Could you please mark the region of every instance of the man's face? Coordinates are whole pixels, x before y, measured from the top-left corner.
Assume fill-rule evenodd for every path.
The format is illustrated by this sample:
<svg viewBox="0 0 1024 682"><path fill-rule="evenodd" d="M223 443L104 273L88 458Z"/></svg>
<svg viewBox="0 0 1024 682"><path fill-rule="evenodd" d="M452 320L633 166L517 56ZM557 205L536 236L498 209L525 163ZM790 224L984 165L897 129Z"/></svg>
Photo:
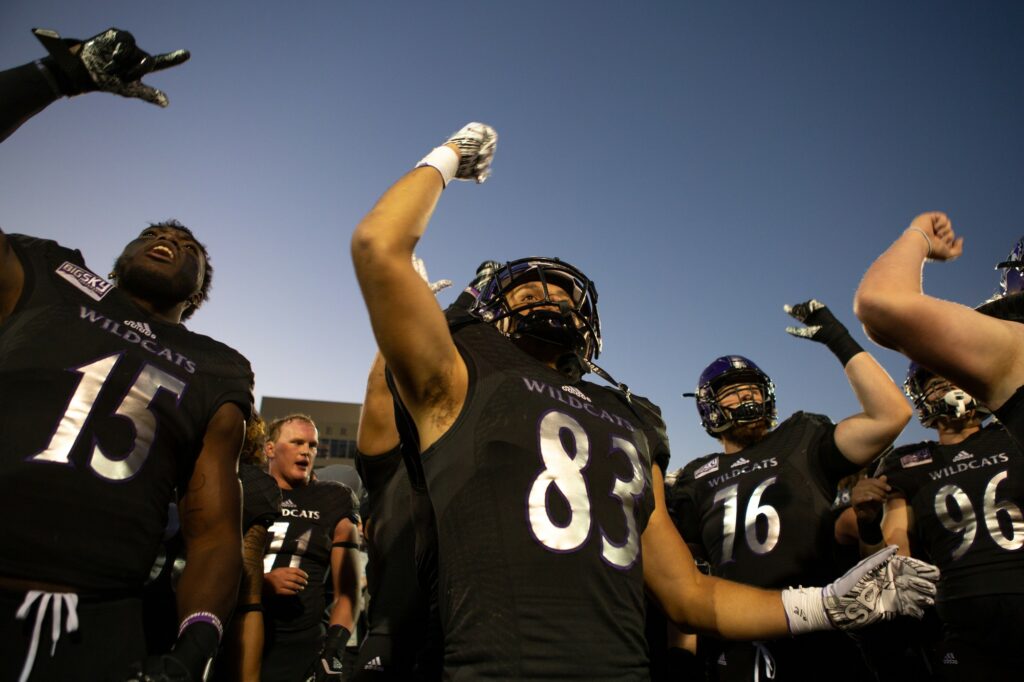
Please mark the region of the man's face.
<svg viewBox="0 0 1024 682"><path fill-rule="evenodd" d="M206 262L200 246L187 232L168 226L149 227L126 246L114 265L118 285L128 292L141 298L162 305L172 305L186 300L200 290L206 274Z"/></svg>
<svg viewBox="0 0 1024 682"><path fill-rule="evenodd" d="M753 383L739 383L722 387L716 394L716 398L722 408L726 410L732 410L745 403L755 403L762 406L764 399L761 385ZM764 438L769 431L768 418L763 418L752 421L736 424L725 433L728 439L744 447L755 444Z"/></svg>
<svg viewBox="0 0 1024 682"><path fill-rule="evenodd" d="M544 285L538 281L531 281L519 285L514 288L505 296L510 308L515 309L545 300L545 294ZM567 301L572 309L573 307L571 298L565 290L556 284L548 283L547 288L548 294L547 298L556 303L563 301ZM558 311L558 305L546 305L533 308L538 309Z"/></svg>
<svg viewBox="0 0 1024 682"><path fill-rule="evenodd" d="M760 385L752 383L740 383L722 387L716 394L716 398L721 407L728 409L732 409L746 402L755 402L759 404L763 403L764 399Z"/></svg>
<svg viewBox="0 0 1024 682"><path fill-rule="evenodd" d="M289 489L306 485L309 481L317 451L318 433L314 425L302 419L292 419L282 426L276 440L267 444L266 449L268 459L270 463L270 472L282 487Z"/></svg>

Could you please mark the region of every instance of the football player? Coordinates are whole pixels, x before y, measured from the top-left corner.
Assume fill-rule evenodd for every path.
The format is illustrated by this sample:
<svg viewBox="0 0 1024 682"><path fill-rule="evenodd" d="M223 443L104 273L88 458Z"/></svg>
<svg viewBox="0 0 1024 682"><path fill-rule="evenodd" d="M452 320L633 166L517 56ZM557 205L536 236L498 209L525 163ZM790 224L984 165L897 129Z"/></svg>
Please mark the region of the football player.
<svg viewBox="0 0 1024 682"><path fill-rule="evenodd" d="M355 510L356 502L350 489L338 482L311 480L319 437L315 424L309 416L294 414L273 420L268 427L266 450L270 472L282 492L281 513L268 528L269 540L264 558L264 616L266 633L261 678L264 682L294 682L312 676L316 681L341 679L344 650L353 630L358 594L357 554L359 546ZM325 602L325 582L330 575L333 598L326 637L320 624Z"/></svg>
<svg viewBox="0 0 1024 682"><path fill-rule="evenodd" d="M949 380L992 410L1021 447L1024 442L1024 294L1020 289L1024 278L1024 242L1017 242L1009 259L996 267L1003 268L1001 295L974 310L959 304L926 295L922 290L922 268L925 260L946 261L959 257L963 251L963 238L956 236L949 218L942 212L929 212L917 216L903 233L868 269L855 296L854 307L868 334L879 344L894 349Z"/></svg>
<svg viewBox="0 0 1024 682"><path fill-rule="evenodd" d="M911 364L904 387L917 407L921 424L937 431L937 440L902 446L885 457L876 474L888 487L882 530L861 528L864 542L898 544L901 554L910 555L912 545L939 566L942 572L935 608L942 623L942 640L934 656L933 668L942 680L1014 680L1024 667L1024 583L1024 456L1001 424L982 425L988 414L968 393L916 363Z"/></svg>
<svg viewBox="0 0 1024 682"><path fill-rule="evenodd" d="M708 434L722 444L722 452L700 457L686 466L676 482L684 540L702 545L715 575L766 589L827 582L839 574L834 559L834 516L831 509L839 480L857 471L891 445L911 416L911 409L885 370L853 340L848 331L821 302L813 300L784 309L807 326L786 329L793 335L826 344L841 363L862 410L835 425L824 415L797 412L778 426L774 383L755 363L739 355L718 357L701 372L695 397L701 423ZM840 633L819 633L807 639L727 644L717 663L721 680L750 680L773 672L776 680L811 679L829 664L832 678L855 680L864 675L859 654L851 640Z"/></svg>
<svg viewBox="0 0 1024 682"><path fill-rule="evenodd" d="M131 661L143 661L130 676L148 680L200 680L209 669L226 618L234 605L241 571L238 454L252 402L252 374L247 360L230 348L182 325L206 300L213 270L204 247L182 223L169 221L149 226L123 249L108 280L88 268L79 252L50 241L16 234L0 234L0 475L6 510L0 528L7 550L0 555L0 637L4 642L0 679L36 680L126 678ZM4 136L61 96L98 89L166 105L166 96L138 80L147 73L184 62L187 51L152 56L137 48L131 34L112 28L88 40L62 40L52 31L36 31L51 56L0 74L0 135ZM180 522L189 559L177 587L178 637L172 653L146 657L139 595L157 554L176 488Z"/></svg>
<svg viewBox="0 0 1024 682"><path fill-rule="evenodd" d="M454 679L513 678L646 679L648 675L643 603L645 582L673 620L689 627L741 638L780 636L876 619L890 609L914 610L927 601L928 581L907 573L932 572L926 565L895 562L889 551L876 556L824 591L838 597L828 608L821 588L792 589L780 594L700 575L665 510L661 468L650 464L659 444L648 441L656 415L626 392L583 380L602 344L595 285L579 269L555 258L528 258L506 262L477 299L473 319L453 330L411 264L411 255L445 186L454 178L483 182L489 172L497 135L488 125L468 124L392 186L358 225L352 238L352 258L378 344L417 433L422 467L437 525L440 611L445 641L445 675ZM860 603L852 596L870 591L874 596ZM874 589L899 583L900 591Z"/></svg>

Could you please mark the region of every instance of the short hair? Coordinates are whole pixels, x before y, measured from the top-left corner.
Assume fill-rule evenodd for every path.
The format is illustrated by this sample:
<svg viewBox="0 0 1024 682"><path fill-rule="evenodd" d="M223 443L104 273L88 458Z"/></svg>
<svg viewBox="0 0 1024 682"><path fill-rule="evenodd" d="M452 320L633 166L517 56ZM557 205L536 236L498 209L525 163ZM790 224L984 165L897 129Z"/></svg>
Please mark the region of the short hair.
<svg viewBox="0 0 1024 682"><path fill-rule="evenodd" d="M253 465L261 468L265 468L267 458L264 450L264 446L267 440L267 434L266 423L260 415L254 410L250 419L247 423L245 435L239 458L240 463Z"/></svg>
<svg viewBox="0 0 1024 682"><path fill-rule="evenodd" d="M294 413L283 417L275 419L267 425L267 437L266 441L271 443L276 442L284 425L291 421L297 420L304 421L316 428L314 420L308 415L300 413Z"/></svg>

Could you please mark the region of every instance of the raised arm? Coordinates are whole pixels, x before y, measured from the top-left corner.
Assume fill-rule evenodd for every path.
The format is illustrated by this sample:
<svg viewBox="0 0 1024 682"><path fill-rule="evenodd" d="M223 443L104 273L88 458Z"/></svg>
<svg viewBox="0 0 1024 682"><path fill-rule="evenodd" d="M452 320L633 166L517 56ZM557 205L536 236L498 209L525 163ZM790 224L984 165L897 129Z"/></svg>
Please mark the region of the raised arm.
<svg viewBox="0 0 1024 682"><path fill-rule="evenodd" d="M823 303L812 300L784 308L787 313L806 325L802 327L788 327L786 331L792 335L825 344L834 353L841 363L862 411L843 419L835 428L835 442L838 449L851 462L861 465L866 464L892 444L911 418L912 409L901 391L881 365L854 340L847 329Z"/></svg>
<svg viewBox="0 0 1024 682"><path fill-rule="evenodd" d="M169 101L164 93L141 82L141 78L149 73L174 66L187 60L190 54L184 50L153 56L138 48L132 34L113 27L87 40L63 39L55 32L47 29L33 29L34 33L50 54L45 58L0 73L0 141L5 139L30 118L61 97L75 95L98 90L147 101L165 108Z"/></svg>
<svg viewBox="0 0 1024 682"><path fill-rule="evenodd" d="M399 445L399 436L395 423L394 404L392 395L387 385L385 373L386 364L381 354L377 351L369 373L365 395L360 414L357 435L357 448L361 454L368 456L378 456L391 451Z"/></svg>
<svg viewBox="0 0 1024 682"><path fill-rule="evenodd" d="M1024 325L988 316L965 306L926 295L922 289L922 268L926 259L941 261L956 259L963 251L963 237L957 238L948 217L942 212L930 212L917 216L899 238L868 269L855 296L854 309L872 340L898 351L950 380L993 409L1000 407L1024 382Z"/></svg>
<svg viewBox="0 0 1024 682"><path fill-rule="evenodd" d="M416 168L400 179L386 192L355 229L351 244L353 262L379 348L394 376L401 396L418 424L423 449L447 430L461 408L467 385L466 367L453 342L445 318L430 289L412 265L413 250L424 231L447 181L453 177L482 179L486 176L495 137L493 130L481 124L470 124L457 133L445 146L436 149Z"/></svg>

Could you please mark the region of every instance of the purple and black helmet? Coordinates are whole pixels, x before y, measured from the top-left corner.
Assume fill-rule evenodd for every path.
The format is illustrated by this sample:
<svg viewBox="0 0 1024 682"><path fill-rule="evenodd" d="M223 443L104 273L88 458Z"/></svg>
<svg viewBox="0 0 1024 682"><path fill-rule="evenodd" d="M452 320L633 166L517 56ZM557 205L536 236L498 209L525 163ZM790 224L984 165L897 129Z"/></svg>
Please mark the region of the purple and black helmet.
<svg viewBox="0 0 1024 682"><path fill-rule="evenodd" d="M571 349L583 360L588 362L599 355L601 348L600 322L597 309L597 293L593 282L579 269L557 258L533 257L506 262L500 265L489 281L483 284L472 312L484 321L493 324L509 338L528 337ZM541 300L512 309L507 299L507 294L521 284L532 281L541 282L545 294ZM556 285L568 293L572 306L552 300L548 291L548 284Z"/></svg>
<svg viewBox="0 0 1024 682"><path fill-rule="evenodd" d="M768 421L769 428L774 427L777 417L774 382L754 362L742 356L736 355L718 357L703 370L698 381L698 387L695 395L701 423L708 434L714 438L738 424L754 422L764 419ZM761 388L763 402L748 401L730 409L721 408L716 395L723 387L740 383L749 383L757 385Z"/></svg>

